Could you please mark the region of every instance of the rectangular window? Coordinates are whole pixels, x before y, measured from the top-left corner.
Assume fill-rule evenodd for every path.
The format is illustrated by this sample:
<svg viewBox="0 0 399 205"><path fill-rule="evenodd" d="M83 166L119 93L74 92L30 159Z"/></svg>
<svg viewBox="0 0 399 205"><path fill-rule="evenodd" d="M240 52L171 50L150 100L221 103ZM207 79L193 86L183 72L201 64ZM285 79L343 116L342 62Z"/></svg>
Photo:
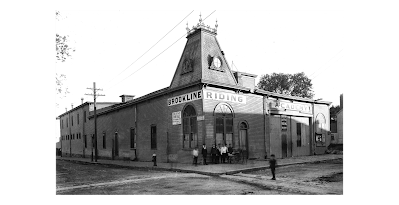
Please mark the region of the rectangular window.
<svg viewBox="0 0 399 205"><path fill-rule="evenodd" d="M66 127L68 127L68 118L66 118Z"/></svg>
<svg viewBox="0 0 399 205"><path fill-rule="evenodd" d="M71 126L73 126L73 114L71 117Z"/></svg>
<svg viewBox="0 0 399 205"><path fill-rule="evenodd" d="M132 128L130 130L130 148L136 148L136 139L135 130L136 129Z"/></svg>
<svg viewBox="0 0 399 205"><path fill-rule="evenodd" d="M87 147L87 135L84 135L84 145L86 149Z"/></svg>
<svg viewBox="0 0 399 205"><path fill-rule="evenodd" d="M79 114L77 114L77 124L79 124Z"/></svg>
<svg viewBox="0 0 399 205"><path fill-rule="evenodd" d="M157 141L156 137L157 139L156 132L156 127L157 126L153 125L151 127L151 149L157 149L157 143L156 139Z"/></svg>
<svg viewBox="0 0 399 205"><path fill-rule="evenodd" d="M302 138L301 123L297 123L297 147L301 147L302 145Z"/></svg>
<svg viewBox="0 0 399 205"><path fill-rule="evenodd" d="M107 133L103 132L103 149L106 149L106 134Z"/></svg>
<svg viewBox="0 0 399 205"><path fill-rule="evenodd" d="M86 111L84 111L84 122L86 122Z"/></svg>

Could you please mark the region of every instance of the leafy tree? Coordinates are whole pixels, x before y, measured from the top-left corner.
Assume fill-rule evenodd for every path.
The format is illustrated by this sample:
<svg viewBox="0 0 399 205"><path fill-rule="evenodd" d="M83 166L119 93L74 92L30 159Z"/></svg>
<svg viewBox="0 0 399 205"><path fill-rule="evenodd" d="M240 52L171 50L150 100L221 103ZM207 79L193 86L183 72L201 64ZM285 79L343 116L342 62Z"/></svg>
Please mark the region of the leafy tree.
<svg viewBox="0 0 399 205"><path fill-rule="evenodd" d="M314 94L312 89L312 85L311 80L302 71L301 73L292 74L276 73L262 75L258 84L257 87L264 90L281 94L289 95L298 97L309 98L313 98Z"/></svg>
<svg viewBox="0 0 399 205"><path fill-rule="evenodd" d="M339 112L341 108L340 109L340 105L336 105L338 106L331 106L329 110L330 112L330 116L331 120L336 120L337 118L337 116L336 116L338 112Z"/></svg>
<svg viewBox="0 0 399 205"><path fill-rule="evenodd" d="M67 58L71 57L71 52L75 52L75 49L71 48L68 44L69 43L68 39L68 35L66 36L60 35L56 33L56 62L61 61L59 62L64 62ZM66 80L66 75L64 74L57 74L56 72L56 92L57 100L61 99L67 95L69 93L68 88L65 84ZM56 20L59 21L61 16L60 12L56 10ZM59 103L56 103L57 108L58 107Z"/></svg>

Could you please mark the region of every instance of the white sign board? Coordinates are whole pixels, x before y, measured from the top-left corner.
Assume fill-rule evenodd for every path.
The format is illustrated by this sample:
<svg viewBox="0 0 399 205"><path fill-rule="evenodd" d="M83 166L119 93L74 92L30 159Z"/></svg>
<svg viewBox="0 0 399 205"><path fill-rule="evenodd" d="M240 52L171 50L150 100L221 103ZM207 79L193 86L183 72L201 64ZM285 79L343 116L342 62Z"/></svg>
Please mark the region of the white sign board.
<svg viewBox="0 0 399 205"><path fill-rule="evenodd" d="M172 115L172 125L177 125L181 124L181 111L177 111L179 112L173 112Z"/></svg>
<svg viewBox="0 0 399 205"><path fill-rule="evenodd" d="M170 106L171 106L183 103L190 102L195 100L202 99L202 90L198 90L200 91L197 91L181 95L170 98L168 98L167 102L169 107Z"/></svg>
<svg viewBox="0 0 399 205"><path fill-rule="evenodd" d="M214 100L221 101L233 102L235 103L246 104L246 96L233 93L228 93L204 89L204 99Z"/></svg>

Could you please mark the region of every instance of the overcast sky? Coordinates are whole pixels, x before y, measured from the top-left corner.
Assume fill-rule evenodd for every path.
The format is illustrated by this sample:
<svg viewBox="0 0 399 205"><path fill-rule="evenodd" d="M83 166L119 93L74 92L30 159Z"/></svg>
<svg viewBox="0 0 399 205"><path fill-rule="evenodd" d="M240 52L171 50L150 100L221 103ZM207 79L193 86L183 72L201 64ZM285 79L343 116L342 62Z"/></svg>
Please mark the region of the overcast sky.
<svg viewBox="0 0 399 205"><path fill-rule="evenodd" d="M55 32L61 35L68 35L69 45L77 50L66 61L56 63L56 72L66 74L67 78L66 85L70 92L63 100L58 100L59 106L56 110L57 115L65 112L65 108L71 109L71 103L75 107L81 104L81 97L86 101L93 101L92 97L84 94L92 92L86 88L90 88L95 81L97 88L103 89L100 93L106 95L97 99L101 102L120 102L119 96L123 94L130 94L139 97L162 88L169 86L182 53L186 42L186 23L190 28L197 24L201 15L205 24L214 27L217 19L218 23L217 38L229 64L232 69L258 75L256 84L262 74L281 73L293 73L303 72L312 79L315 99L322 98L326 101L330 101L335 105L339 105L339 95L344 92L344 85L339 83L342 76L344 67L342 63L345 58L345 46L344 42L345 32L345 22L344 13L338 9L326 10L297 10L276 8L267 10L189 10L112 10L84 11L60 9L60 17L55 22ZM159 41L158 45L150 48Z"/></svg>

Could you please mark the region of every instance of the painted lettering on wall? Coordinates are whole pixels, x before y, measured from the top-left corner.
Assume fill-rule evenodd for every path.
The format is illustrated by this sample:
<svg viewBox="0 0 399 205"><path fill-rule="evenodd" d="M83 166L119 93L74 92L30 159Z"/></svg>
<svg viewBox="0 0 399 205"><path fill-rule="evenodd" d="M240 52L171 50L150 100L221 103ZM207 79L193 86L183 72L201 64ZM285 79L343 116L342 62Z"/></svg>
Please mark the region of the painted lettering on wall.
<svg viewBox="0 0 399 205"><path fill-rule="evenodd" d="M311 107L310 105L302 104L292 103L284 102L280 102L278 103L271 103L271 108L278 109L284 109L298 111L304 113L311 113Z"/></svg>
<svg viewBox="0 0 399 205"><path fill-rule="evenodd" d="M185 94L170 98L168 98L167 102L169 107L175 105L192 101L200 99L202 99L202 90L198 90L200 91L197 91Z"/></svg>
<svg viewBox="0 0 399 205"><path fill-rule="evenodd" d="M242 95L235 94L231 93L217 92L218 91L208 90L204 89L204 99L216 100L221 101L233 102L242 104L246 104L246 96Z"/></svg>

